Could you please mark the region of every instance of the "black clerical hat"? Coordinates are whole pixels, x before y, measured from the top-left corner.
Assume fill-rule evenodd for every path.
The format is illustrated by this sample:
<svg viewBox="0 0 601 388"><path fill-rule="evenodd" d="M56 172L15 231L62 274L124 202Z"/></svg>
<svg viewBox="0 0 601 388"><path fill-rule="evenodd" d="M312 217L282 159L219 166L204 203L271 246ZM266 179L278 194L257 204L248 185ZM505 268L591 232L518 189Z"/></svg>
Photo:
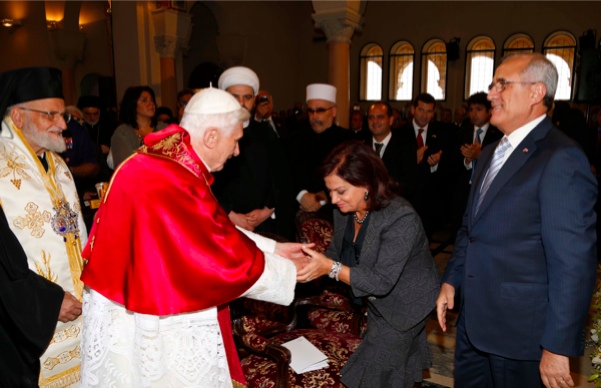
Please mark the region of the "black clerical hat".
<svg viewBox="0 0 601 388"><path fill-rule="evenodd" d="M95 107L99 109L102 109L102 103L100 97L91 95L86 95L88 96L81 96L78 100L77 106L79 109L83 109L87 107Z"/></svg>
<svg viewBox="0 0 601 388"><path fill-rule="evenodd" d="M3 115L7 108L16 104L36 100L48 98L59 98L63 99L62 88L62 76L61 71L55 68L43 67L31 67L0 73L0 115Z"/></svg>

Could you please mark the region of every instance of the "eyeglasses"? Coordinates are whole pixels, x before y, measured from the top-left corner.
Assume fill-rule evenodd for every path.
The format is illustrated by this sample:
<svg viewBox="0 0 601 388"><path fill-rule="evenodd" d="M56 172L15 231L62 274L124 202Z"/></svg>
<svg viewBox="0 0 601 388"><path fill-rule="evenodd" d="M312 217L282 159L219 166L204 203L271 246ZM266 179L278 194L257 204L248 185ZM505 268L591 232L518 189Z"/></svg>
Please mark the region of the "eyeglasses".
<svg viewBox="0 0 601 388"><path fill-rule="evenodd" d="M42 114L47 116L47 119L52 122L57 122L61 116L63 118L66 124L68 124L73 116L69 113L65 112L47 111L43 111L25 107L19 106L18 108L23 110L30 111Z"/></svg>
<svg viewBox="0 0 601 388"><path fill-rule="evenodd" d="M309 108L307 108L307 112L310 114L322 114L329 110L333 108L335 106L331 106L327 108L320 107L315 109Z"/></svg>
<svg viewBox="0 0 601 388"><path fill-rule="evenodd" d="M490 91L494 88L497 92L501 93L502 92L506 89L507 85L514 84L535 84L538 82L533 82L511 81L507 81L501 78L496 81L494 81L489 85L488 90Z"/></svg>

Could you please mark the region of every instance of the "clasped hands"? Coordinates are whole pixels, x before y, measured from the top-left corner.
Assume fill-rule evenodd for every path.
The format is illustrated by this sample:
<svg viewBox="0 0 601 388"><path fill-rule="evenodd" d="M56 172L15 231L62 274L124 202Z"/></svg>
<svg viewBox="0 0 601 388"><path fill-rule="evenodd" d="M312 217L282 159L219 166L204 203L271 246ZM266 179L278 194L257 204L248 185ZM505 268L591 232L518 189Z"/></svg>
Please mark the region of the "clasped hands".
<svg viewBox="0 0 601 388"><path fill-rule="evenodd" d="M275 209L265 207L261 209L256 209L248 213L244 214L232 211L227 215L233 223L237 226L243 229L247 230L252 231L258 226L270 217L273 213Z"/></svg>
<svg viewBox="0 0 601 388"><path fill-rule="evenodd" d="M307 282L322 276L330 271L332 264L332 260L327 258L326 256L312 249L316 245L313 243L306 244L300 243L277 243L276 246L275 253L278 255L291 260L295 264L297 272L297 282Z"/></svg>

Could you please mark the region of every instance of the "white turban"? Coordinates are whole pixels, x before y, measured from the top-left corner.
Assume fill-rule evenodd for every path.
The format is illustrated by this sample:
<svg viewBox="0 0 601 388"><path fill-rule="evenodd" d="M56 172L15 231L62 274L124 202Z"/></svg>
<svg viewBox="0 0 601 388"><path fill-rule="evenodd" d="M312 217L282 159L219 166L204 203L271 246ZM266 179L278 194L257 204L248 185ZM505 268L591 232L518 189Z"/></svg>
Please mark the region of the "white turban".
<svg viewBox="0 0 601 388"><path fill-rule="evenodd" d="M307 86L306 91L306 101L315 99L328 101L336 104L336 94L337 88L331 85L327 84L314 83Z"/></svg>
<svg viewBox="0 0 601 388"><path fill-rule="evenodd" d="M223 72L220 77L218 81L218 85L219 89L225 90L231 86L238 85L245 85L250 87L253 89L255 96L259 90L259 81L258 77L255 72L246 67L238 66L236 67L232 67Z"/></svg>

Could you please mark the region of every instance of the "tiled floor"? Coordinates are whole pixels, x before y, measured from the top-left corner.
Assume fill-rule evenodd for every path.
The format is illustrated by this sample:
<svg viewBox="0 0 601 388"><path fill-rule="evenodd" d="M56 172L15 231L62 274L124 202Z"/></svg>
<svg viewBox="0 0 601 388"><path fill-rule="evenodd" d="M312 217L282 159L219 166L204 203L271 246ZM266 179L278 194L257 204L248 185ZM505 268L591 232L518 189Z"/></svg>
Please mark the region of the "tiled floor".
<svg viewBox="0 0 601 388"><path fill-rule="evenodd" d="M455 345L455 329L454 325L450 324L446 333L441 330L433 313L426 325L427 336L433 360L433 366L424 375L425 380L448 387L453 387L453 356ZM449 243L450 234L444 230L435 234L432 242L430 245L434 258L442 274L452 254L452 244ZM589 355L592 348L585 348L585 355L579 358L571 360L571 367L572 375L576 387L587 388L591 388L592 384L587 382L587 378L591 374L592 368ZM447 318L448 322L455 323L457 316L452 311Z"/></svg>

